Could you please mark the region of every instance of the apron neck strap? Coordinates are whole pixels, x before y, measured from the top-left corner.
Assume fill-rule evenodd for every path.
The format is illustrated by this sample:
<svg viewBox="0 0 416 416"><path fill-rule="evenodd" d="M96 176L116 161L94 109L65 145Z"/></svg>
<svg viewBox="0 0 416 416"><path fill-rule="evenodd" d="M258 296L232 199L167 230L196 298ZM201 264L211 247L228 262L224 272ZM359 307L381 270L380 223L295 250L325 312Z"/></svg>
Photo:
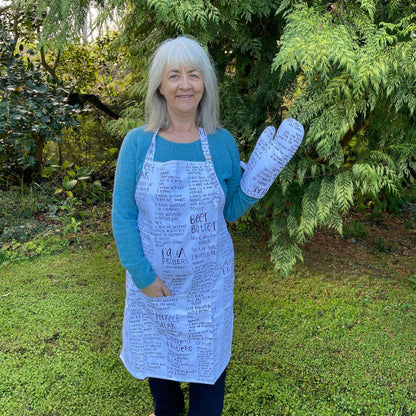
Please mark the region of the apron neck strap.
<svg viewBox="0 0 416 416"><path fill-rule="evenodd" d="M200 137L203 154L206 161L211 161L212 159L211 154L209 148L208 140L206 132L203 128L199 128Z"/></svg>

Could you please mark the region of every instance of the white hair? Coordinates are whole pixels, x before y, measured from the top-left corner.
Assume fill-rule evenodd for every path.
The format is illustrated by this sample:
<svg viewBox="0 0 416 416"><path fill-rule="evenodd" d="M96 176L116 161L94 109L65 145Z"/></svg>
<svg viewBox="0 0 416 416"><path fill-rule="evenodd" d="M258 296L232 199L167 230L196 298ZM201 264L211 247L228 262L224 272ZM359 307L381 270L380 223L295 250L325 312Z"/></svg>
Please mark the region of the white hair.
<svg viewBox="0 0 416 416"><path fill-rule="evenodd" d="M196 119L197 127L201 127L205 129L208 134L214 132L220 127L219 116L219 95L216 74L210 56L198 42L187 36L180 36L173 39L169 39L160 44L153 56L151 62L148 79L148 89L145 103L146 117L146 129L153 131L160 129L166 129L169 124L169 117L165 98L160 94L159 89L161 82L164 69L168 66L177 66L181 65L198 69L202 72L204 83L204 93L198 107Z"/></svg>

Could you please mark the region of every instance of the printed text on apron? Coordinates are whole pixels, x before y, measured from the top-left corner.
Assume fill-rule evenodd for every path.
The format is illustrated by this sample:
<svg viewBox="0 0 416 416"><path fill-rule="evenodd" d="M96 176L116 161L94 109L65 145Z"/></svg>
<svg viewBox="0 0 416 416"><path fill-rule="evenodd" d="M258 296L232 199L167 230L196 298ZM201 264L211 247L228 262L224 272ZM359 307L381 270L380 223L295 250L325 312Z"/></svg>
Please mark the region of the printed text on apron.
<svg viewBox="0 0 416 416"><path fill-rule="evenodd" d="M153 377L181 381L214 384L229 362L231 352L233 312L234 256L232 243L223 214L225 196L215 172L205 131L200 128L200 139L205 161L200 162L176 160L165 162L154 162L157 131L153 136L152 142L146 156L134 197L138 208L138 225L144 253L156 274L167 286L174 296L155 298L148 298L136 287L127 271L126 288L126 299L123 329L123 346L121 357L128 371L137 378Z"/></svg>

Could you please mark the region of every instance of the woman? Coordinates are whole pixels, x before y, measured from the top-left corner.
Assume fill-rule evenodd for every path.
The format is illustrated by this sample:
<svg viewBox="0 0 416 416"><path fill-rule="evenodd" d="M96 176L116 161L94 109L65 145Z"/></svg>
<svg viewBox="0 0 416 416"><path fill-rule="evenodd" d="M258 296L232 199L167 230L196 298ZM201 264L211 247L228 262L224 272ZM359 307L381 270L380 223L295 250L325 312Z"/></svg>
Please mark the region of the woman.
<svg viewBox="0 0 416 416"><path fill-rule="evenodd" d="M153 57L149 73L148 91L146 101L146 125L129 132L122 144L116 172L113 202L113 230L121 261L127 272L125 313L123 327L123 346L121 357L128 371L138 379L148 378L153 397L155 416L179 415L185 406L180 382L190 382L189 416L221 416L223 406L225 371L231 352L233 315L234 256L232 243L225 221L235 221L249 209L258 199L245 195L240 187L241 172L238 148L231 134L220 126L218 88L214 69L206 52L195 40L182 36L162 43Z"/></svg>

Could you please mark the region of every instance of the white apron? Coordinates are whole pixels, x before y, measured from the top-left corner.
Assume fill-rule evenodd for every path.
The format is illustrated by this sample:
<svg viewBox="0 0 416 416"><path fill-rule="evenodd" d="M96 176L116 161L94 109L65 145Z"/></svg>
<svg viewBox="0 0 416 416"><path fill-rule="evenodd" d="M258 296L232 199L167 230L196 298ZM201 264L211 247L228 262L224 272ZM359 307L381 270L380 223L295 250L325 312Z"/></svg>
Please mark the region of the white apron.
<svg viewBox="0 0 416 416"><path fill-rule="evenodd" d="M156 132L146 156L134 197L138 208L138 224L144 253L156 274L167 286L174 296L154 298L146 297L135 285L127 271L126 298L123 328L123 346L121 357L128 371L137 378L153 377L178 381L214 384L230 361L233 323L234 255L232 241L227 229L223 214L225 196L215 172L205 131L200 128L200 138L205 161L200 162L175 160L167 162L155 162Z"/></svg>

